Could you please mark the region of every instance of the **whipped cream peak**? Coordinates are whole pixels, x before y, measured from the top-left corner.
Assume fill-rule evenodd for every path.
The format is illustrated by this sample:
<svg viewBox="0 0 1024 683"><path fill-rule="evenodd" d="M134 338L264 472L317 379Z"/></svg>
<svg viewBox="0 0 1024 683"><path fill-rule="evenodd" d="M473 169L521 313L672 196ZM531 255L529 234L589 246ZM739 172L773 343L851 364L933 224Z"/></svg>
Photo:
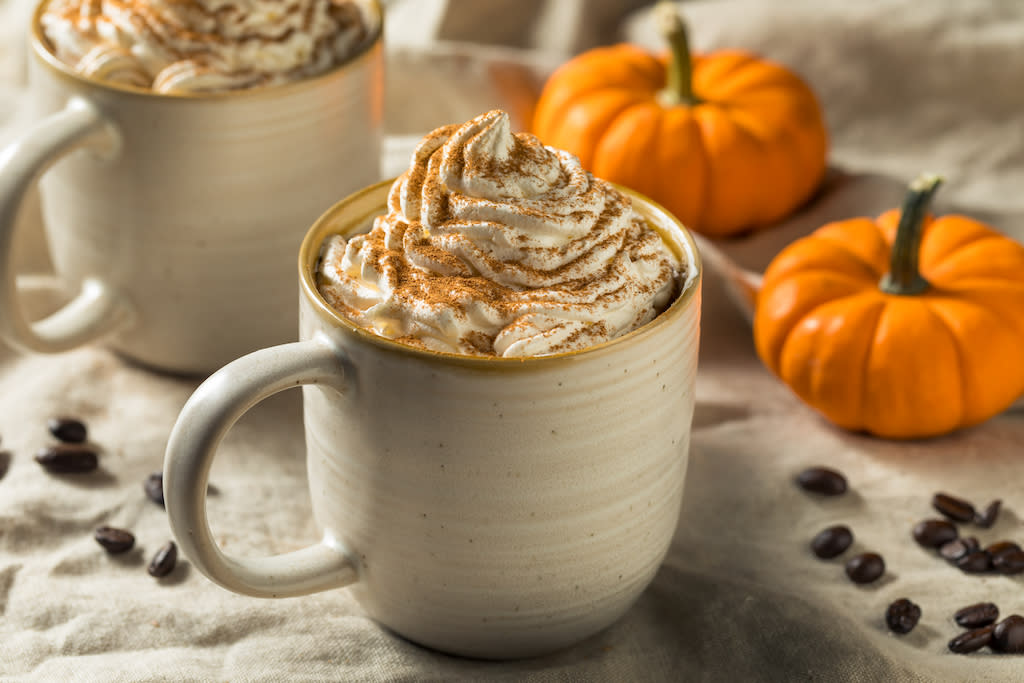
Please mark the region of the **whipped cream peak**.
<svg viewBox="0 0 1024 683"><path fill-rule="evenodd" d="M496 109L460 125L442 126L426 136L414 151L409 169L394 182L389 193L386 214L377 218L369 234L330 238L325 244L319 269L319 288L328 303L355 322L383 336L435 350L476 355L537 356L579 349L625 334L653 319L674 297L684 268L646 221L634 212L628 197L583 169L575 155L544 146L534 135L512 132L508 114Z"/></svg>
<svg viewBox="0 0 1024 683"><path fill-rule="evenodd" d="M557 153L531 140L527 142L512 134L510 119L504 111L492 111L456 128L445 142L437 170L439 176L447 182L450 190L474 198L494 199L498 198L527 199L543 195L557 179L560 172Z"/></svg>
<svg viewBox="0 0 1024 683"><path fill-rule="evenodd" d="M217 92L284 83L319 74L344 61L376 33L379 22L368 0L50 0L39 21L56 57L89 78L166 93Z"/></svg>

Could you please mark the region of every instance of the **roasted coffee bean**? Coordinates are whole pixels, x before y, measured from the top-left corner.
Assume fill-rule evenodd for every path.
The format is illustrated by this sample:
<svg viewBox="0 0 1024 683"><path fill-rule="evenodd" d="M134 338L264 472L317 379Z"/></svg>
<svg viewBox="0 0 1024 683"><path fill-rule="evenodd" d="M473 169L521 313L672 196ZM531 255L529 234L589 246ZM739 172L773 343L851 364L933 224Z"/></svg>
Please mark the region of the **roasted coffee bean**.
<svg viewBox="0 0 1024 683"><path fill-rule="evenodd" d="M843 553L852 544L853 535L850 529L844 525L836 525L827 528L818 533L812 540L811 545L812 550L817 557L824 559L833 558Z"/></svg>
<svg viewBox="0 0 1024 683"><path fill-rule="evenodd" d="M912 534L915 540L924 547L931 548L937 548L957 538L958 531L955 525L948 521L940 519L927 519L918 523L914 528Z"/></svg>
<svg viewBox="0 0 1024 683"><path fill-rule="evenodd" d="M1001 507L1001 500L997 499L989 504L982 512L975 517L975 523L984 528L990 528L995 522Z"/></svg>
<svg viewBox="0 0 1024 683"><path fill-rule="evenodd" d="M9 468L12 457L12 454L8 451L4 450L0 450L0 480L6 475Z"/></svg>
<svg viewBox="0 0 1024 683"><path fill-rule="evenodd" d="M972 629L988 625L993 623L998 619L999 613L998 607L994 603L988 602L984 602L967 606L960 609L954 614L954 619L957 624L965 628Z"/></svg>
<svg viewBox="0 0 1024 683"><path fill-rule="evenodd" d="M970 553L971 552L980 549L980 544L977 538L972 536L968 537L962 537L961 539L964 543Z"/></svg>
<svg viewBox="0 0 1024 683"><path fill-rule="evenodd" d="M954 562L977 548L971 548L966 539L958 538L941 545L939 549L940 556L949 561Z"/></svg>
<svg viewBox="0 0 1024 683"><path fill-rule="evenodd" d="M962 654L970 653L979 650L987 645L991 642L994 628L994 625L990 625L967 631L961 634L949 641L948 646L949 650L955 653Z"/></svg>
<svg viewBox="0 0 1024 683"><path fill-rule="evenodd" d="M1007 617L994 626L991 644L992 649L999 652L1014 654L1024 653L1024 617L1014 614Z"/></svg>
<svg viewBox="0 0 1024 683"><path fill-rule="evenodd" d="M835 470L824 467L812 467L800 472L796 479L799 486L805 490L828 496L840 495L847 490L847 480L842 474Z"/></svg>
<svg viewBox="0 0 1024 683"><path fill-rule="evenodd" d="M87 429L85 424L77 418L65 416L57 416L49 419L47 425L51 434L62 442L71 443L81 443L85 441L87 437Z"/></svg>
<svg viewBox="0 0 1024 683"><path fill-rule="evenodd" d="M983 550L976 550L958 559L955 563L957 567L966 573L985 573L993 568L991 555Z"/></svg>
<svg viewBox="0 0 1024 683"><path fill-rule="evenodd" d="M973 505L967 501L945 493L935 493L932 499L932 507L948 518L960 522L969 522L973 520L975 516L975 510Z"/></svg>
<svg viewBox="0 0 1024 683"><path fill-rule="evenodd" d="M134 546L135 538L131 532L123 529L107 526L101 526L96 529L94 533L94 537L97 542L106 549L108 553L114 554L126 552Z"/></svg>
<svg viewBox="0 0 1024 683"><path fill-rule="evenodd" d="M890 604L886 611L885 616L886 623L890 630L896 633L903 634L909 633L917 625L922 613L921 608L916 604L906 598L901 598Z"/></svg>
<svg viewBox="0 0 1024 683"><path fill-rule="evenodd" d="M87 447L74 444L54 444L41 450L35 454L34 459L50 472L59 473L83 473L95 470L98 466L98 457L95 451Z"/></svg>
<svg viewBox="0 0 1024 683"><path fill-rule="evenodd" d="M174 568L176 564L177 554L176 544L172 541L170 541L158 550L148 567L148 573L152 576L159 578L168 575Z"/></svg>
<svg viewBox="0 0 1024 683"><path fill-rule="evenodd" d="M1016 543L1012 541L999 541L989 545L985 549L993 558L1004 553L1012 552L1021 550L1021 547Z"/></svg>
<svg viewBox="0 0 1024 683"><path fill-rule="evenodd" d="M878 554L869 552L860 554L853 557L846 563L845 570L847 575L852 582L859 584L865 584L870 583L882 576L885 570L885 566L883 558Z"/></svg>
<svg viewBox="0 0 1024 683"><path fill-rule="evenodd" d="M162 481L162 472L157 471L150 474L144 482L144 489L148 498L161 506L165 505Z"/></svg>
<svg viewBox="0 0 1024 683"><path fill-rule="evenodd" d="M1024 572L1024 551L1021 550L1002 552L992 559L992 565L994 570L1006 575L1015 575Z"/></svg>

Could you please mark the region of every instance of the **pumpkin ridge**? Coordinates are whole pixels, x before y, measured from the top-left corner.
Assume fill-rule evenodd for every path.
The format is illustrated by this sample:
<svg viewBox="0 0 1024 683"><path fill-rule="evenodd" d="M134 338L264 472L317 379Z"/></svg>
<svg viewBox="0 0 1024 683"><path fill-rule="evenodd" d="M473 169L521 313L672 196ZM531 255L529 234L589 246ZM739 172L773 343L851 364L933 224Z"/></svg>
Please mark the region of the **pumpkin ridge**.
<svg viewBox="0 0 1024 683"><path fill-rule="evenodd" d="M969 404L968 385L966 374L967 364L965 360L965 352L958 337L944 315L936 309L935 302L927 296L922 296L918 298L937 322L937 326L944 330L951 341L952 346L956 353L958 368L957 374L959 381L960 410L957 422L957 426L963 426L966 421L966 411Z"/></svg>
<svg viewBox="0 0 1024 683"><path fill-rule="evenodd" d="M741 50L718 50L697 55L692 61L693 67L693 90L703 102L715 102L723 97L730 101L735 90L743 91L745 85L742 81L761 65L758 59L753 53Z"/></svg>
<svg viewBox="0 0 1024 683"><path fill-rule="evenodd" d="M950 267L949 262L954 259L965 259L971 265L978 260L977 255L969 252L979 249L987 249L991 246L1004 246L1007 241L1016 246L1020 247L1014 240L997 233L992 233L959 245L946 253L936 260L932 260L922 265L922 272L934 273L941 278L943 269ZM1024 282L1024 270L1019 279L1009 278L1001 278L997 275L991 277L1012 282ZM962 279L966 274L957 273L958 279ZM991 242L997 242L999 245L990 245Z"/></svg>
<svg viewBox="0 0 1024 683"><path fill-rule="evenodd" d="M861 298L868 299L864 307L872 317L871 326L873 336L885 307L885 302L869 291L861 291L856 293L824 300L816 304L790 326L785 333L785 340L780 346L773 366L779 369L777 373L789 387L795 389L792 376L782 376L787 349L799 338L795 332L807 319L821 315L821 309L834 305L838 302L845 303L852 299ZM857 400L858 408L856 412L860 417L857 424L843 424L845 428L854 430L867 428L863 417L865 415L863 407L865 401L866 371L875 344L869 343L864 354L864 365L860 376L864 378ZM800 391L795 393L803 400L810 402L811 396L803 396ZM814 384L812 381L805 389L812 393ZM820 413L824 414L817 406L817 401L811 402ZM831 420L835 416L825 415Z"/></svg>
<svg viewBox="0 0 1024 683"><path fill-rule="evenodd" d="M663 78L663 68L656 58L635 45L623 43L617 45L600 47L584 53L558 67L549 78L549 82L571 84L571 88L545 88L547 95L538 100L531 127L533 133L542 134L546 141L561 137L561 126L557 124L573 106L578 97L608 90L613 90L636 99L646 97L648 93L640 92L633 80L639 72L644 83L653 83ZM603 66L609 62L613 64L622 63L628 64L626 68L607 69ZM644 72L644 64L649 64L652 70L650 74Z"/></svg>
<svg viewBox="0 0 1024 683"><path fill-rule="evenodd" d="M659 59L647 51L627 42L613 46L595 48L594 52L581 54L578 60L566 62L562 67L573 66L573 70L567 70L560 75L574 82L574 96L595 89L616 88L632 90L636 89L635 79L639 79L657 89L659 81L664 79L664 68ZM576 72L589 75L593 70L599 71L600 77L586 79L586 86L582 90ZM618 59L626 68L622 70L616 69L611 71L601 67L610 62L614 63ZM648 66L656 67L657 73L648 68ZM552 75L558 74L561 68Z"/></svg>
<svg viewBox="0 0 1024 683"><path fill-rule="evenodd" d="M886 302L878 297L874 296L874 292L861 292L859 297L851 296L831 300L823 305L839 302L847 312L855 307L851 300L857 298L864 299L863 307L866 323L869 327L876 328L886 306ZM870 358L871 350L874 345L872 336L866 336L863 345L864 349L863 358L865 365L858 376L860 380L856 398L857 408L850 420L842 420L843 426L854 429L865 429L863 406L867 382L866 368ZM838 417L833 414L827 416L831 419ZM820 399L815 399L815 404L820 405Z"/></svg>
<svg viewBox="0 0 1024 683"><path fill-rule="evenodd" d="M841 240L831 235L826 235L817 234L813 237L817 241L825 242L836 248L858 263L864 266L866 271L876 278L881 278L887 270L887 268L879 268L877 264L870 262L861 255L849 247L849 243Z"/></svg>
<svg viewBox="0 0 1024 683"><path fill-rule="evenodd" d="M975 289L966 289L962 291L940 287L933 287L933 291L929 297L929 305L939 304L943 298L951 299L964 304L968 304L986 312L996 325L1007 331L1012 337L1024 340L1024 314L1008 315L999 307L993 306L985 296L986 292L980 292ZM1024 301L1024 284L1021 284L1022 301ZM1001 281L996 284L1005 284Z"/></svg>
<svg viewBox="0 0 1024 683"><path fill-rule="evenodd" d="M751 166L756 165L759 171L771 166L770 158L774 145L778 143L777 131L769 129L760 129L756 126L757 118L731 104L721 105L714 102L706 102L726 111L723 118L733 124L737 130L751 140L753 150L758 156L751 161ZM751 188L752 194L756 191L762 195L761 200L753 203L754 209L747 222L753 226L764 225L771 222L771 214L779 214L778 208L771 206L770 199L762 196L766 193L778 194L775 187L767 182L755 188ZM781 195L788 196L794 195L792 188ZM780 214L785 215L784 209ZM773 174L773 178L778 178Z"/></svg>
<svg viewBox="0 0 1024 683"><path fill-rule="evenodd" d="M755 227L754 219L757 209L752 202L738 201L727 188L731 189L729 183L743 185L745 180L755 184L761 179L760 170L749 163L738 163L738 159L748 159L749 145L760 148L763 144L731 115L726 107L707 104L693 108L708 163L709 179L705 186L706 193L701 204L710 209L702 215L701 227L711 234L729 234L720 230L722 225L742 225L749 229ZM714 141L721 141L730 137L726 131L733 133L733 137L728 144L720 145L713 154L707 150L716 148Z"/></svg>
<svg viewBox="0 0 1024 683"><path fill-rule="evenodd" d="M972 310L982 326L990 331L989 340L1001 340L1002 352L996 351L982 357L1001 359L995 372L999 379L998 386L990 390L978 390L974 392L975 400L965 404L965 413L961 426L974 425L992 415L1003 411L1024 394L1024 357L1019 355L1020 340L1024 339L1024 318L1013 319L1009 316L1003 315L1001 311L973 298L949 297L932 302L937 314L949 322L956 320L957 311L954 307ZM965 343L961 345L965 356L974 360L972 368L978 365L976 354L971 354L971 346ZM986 387L993 377L993 371L989 366L988 371L978 370L985 378ZM965 371L964 375L965 383L973 378ZM961 333L960 337L965 340L969 339ZM1007 347L1014 349L1007 353Z"/></svg>
<svg viewBox="0 0 1024 683"><path fill-rule="evenodd" d="M1005 287L1024 287L1024 280L1005 276L984 274L960 276L959 274L950 281L951 276L947 273L941 272L928 274L935 281L931 282L937 289L962 296L973 291L978 287L1000 286Z"/></svg>
<svg viewBox="0 0 1024 683"><path fill-rule="evenodd" d="M945 214L933 218L926 227L922 242L921 263L941 263L947 258L975 242L994 237L1003 237L980 222L959 214Z"/></svg>
<svg viewBox="0 0 1024 683"><path fill-rule="evenodd" d="M665 206L688 228L698 223L704 209L702 204L704 183L708 173L707 164L698 127L690 108L675 108L666 111L662 117L660 135L679 141L679 145L661 144L654 158L655 167L660 169L679 168L680 174L658 173L657 191L649 196L660 196L673 201L665 201ZM684 147L686 151L682 158L674 158Z"/></svg>
<svg viewBox="0 0 1024 683"><path fill-rule="evenodd" d="M726 101L738 106L746 106L759 103L765 100L779 99L777 90L807 89L806 84L799 78L791 74L766 74L762 77L751 78L750 82L739 84L732 84L730 88L722 84L717 84L722 90L714 92L712 96L706 97L704 101L714 103Z"/></svg>
<svg viewBox="0 0 1024 683"><path fill-rule="evenodd" d="M596 143L604 136L611 121L622 111L628 107L648 101L642 94L617 90L597 89L585 95L580 100L569 102L556 117L550 115L550 122L534 131L545 145L563 149L577 156L585 169L593 171L594 155ZM600 115L590 115L591 110L600 111Z"/></svg>
<svg viewBox="0 0 1024 683"><path fill-rule="evenodd" d="M705 174L705 179L699 199L699 208L693 213L698 217L694 220L697 226L703 226L708 212L708 208L711 200L713 167L706 143L706 132L700 116L696 116L697 108L693 108L691 113L696 129L696 146L701 157L701 164Z"/></svg>
<svg viewBox="0 0 1024 683"><path fill-rule="evenodd" d="M814 316L824 306L837 302L872 294L874 293L863 290L859 290L852 293L827 299L824 299L814 304L798 318L792 321L788 327L784 332L785 341L781 344L773 361L772 365L777 368L781 368L781 360L784 355L784 351L792 332L800 326L807 319Z"/></svg>
<svg viewBox="0 0 1024 683"><path fill-rule="evenodd" d="M780 126L774 129L759 129L755 126L747 125L747 133L758 142L759 161L762 168L774 178L770 187L767 183L763 188L761 200L755 203L755 210L752 226L767 226L775 223L791 213L793 209L806 201L806 195L802 191L799 164L795 168L793 161L796 155L780 155L777 151L780 146L794 151L798 146L796 137L788 127ZM733 112L733 119L739 122L742 118Z"/></svg>
<svg viewBox="0 0 1024 683"><path fill-rule="evenodd" d="M610 130L625 116L631 111L652 106L657 107L657 102L645 98L630 102L613 115L609 117L603 129L597 137L598 142L593 154L593 161L591 165L595 165L596 161L600 158L604 156L602 148ZM613 176L616 174L608 174L606 170L605 175L603 175L595 168L590 171L601 178L615 182L620 182Z"/></svg>
<svg viewBox="0 0 1024 683"><path fill-rule="evenodd" d="M858 371L861 381L860 393L857 412L859 424L846 427L852 430L868 430L866 415L870 414L866 410L867 396L868 372L876 346L875 342L878 332L879 322L888 302L880 298L869 326L865 325L865 333L869 340L862 360L862 364Z"/></svg>
<svg viewBox="0 0 1024 683"><path fill-rule="evenodd" d="M844 249L831 239L820 245L817 233L795 241L779 254L764 274L765 285L802 273L817 273L832 276L840 274L855 281L864 288L876 291L878 269L872 267L870 263L858 258L856 254ZM838 264L834 262L838 259L843 259L844 263ZM860 272L851 268L859 266ZM849 265L852 270L846 270Z"/></svg>
<svg viewBox="0 0 1024 683"><path fill-rule="evenodd" d="M650 89L652 98L654 98L665 80L665 68L661 61L651 54L643 52L634 59L628 61L628 67L632 75L636 80L646 84ZM613 85L619 88L637 90L637 82L631 81L611 83L605 85Z"/></svg>
<svg viewBox="0 0 1024 683"><path fill-rule="evenodd" d="M646 145L642 155L649 160L655 158L659 140L661 136L661 132L665 126L666 118L663 113L660 115L656 114L654 117L654 122L646 140ZM657 177L652 181L644 182L645 187L631 188L648 196L652 196L657 193L658 186Z"/></svg>
<svg viewBox="0 0 1024 683"><path fill-rule="evenodd" d="M861 375L864 379L859 411L861 417L862 429L872 434L886 438L899 438L897 434L879 428L876 423L878 407L869 404L870 388L872 384L870 370L876 353L883 350L884 346L879 338L882 318L889 310L891 304L897 305L902 302L896 301L900 296L878 292L878 297L882 304L869 330L865 329L865 334L869 334L870 341L863 365L860 369Z"/></svg>

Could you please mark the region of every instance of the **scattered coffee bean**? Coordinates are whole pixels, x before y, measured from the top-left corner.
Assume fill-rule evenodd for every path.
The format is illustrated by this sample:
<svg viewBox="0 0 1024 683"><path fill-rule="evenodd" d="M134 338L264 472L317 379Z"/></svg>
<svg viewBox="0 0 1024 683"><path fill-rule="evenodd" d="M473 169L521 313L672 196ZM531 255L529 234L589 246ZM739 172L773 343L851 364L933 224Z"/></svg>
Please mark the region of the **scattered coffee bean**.
<svg viewBox="0 0 1024 683"><path fill-rule="evenodd" d="M960 522L971 522L975 517L975 510L973 505L967 501L942 492L934 494L932 501L932 507L948 518Z"/></svg>
<svg viewBox="0 0 1024 683"><path fill-rule="evenodd" d="M1014 614L1009 616L994 626L991 644L992 649L998 652L1014 654L1024 653L1024 617Z"/></svg>
<svg viewBox="0 0 1024 683"><path fill-rule="evenodd" d="M148 567L148 573L152 576L159 578L168 575L175 567L177 556L177 551L176 544L172 541L170 541L158 550Z"/></svg>
<svg viewBox="0 0 1024 683"><path fill-rule="evenodd" d="M962 537L962 539L969 552L977 550L980 548L980 544L977 538L972 536L967 537Z"/></svg>
<svg viewBox="0 0 1024 683"><path fill-rule="evenodd" d="M162 481L162 472L158 471L150 474L144 482L144 489L148 498L161 506L165 505Z"/></svg>
<svg viewBox="0 0 1024 683"><path fill-rule="evenodd" d="M1024 572L1024 551L1019 550L1000 553L992 559L992 565L994 570L1006 575L1015 575Z"/></svg>
<svg viewBox="0 0 1024 683"><path fill-rule="evenodd" d="M87 429L84 423L80 420L72 417L62 416L49 418L47 425L50 433L60 441L68 443L81 443L85 441L87 437Z"/></svg>
<svg viewBox="0 0 1024 683"><path fill-rule="evenodd" d="M957 567L966 573L983 573L992 569L992 558L990 554L983 550L976 550L958 559L955 563Z"/></svg>
<svg viewBox="0 0 1024 683"><path fill-rule="evenodd" d="M921 546L929 548L937 548L957 538L958 531L955 525L948 521L939 519L927 519L918 523L914 528L912 533L914 538Z"/></svg>
<svg viewBox="0 0 1024 683"><path fill-rule="evenodd" d="M984 549L994 558L1002 554L1021 550L1021 547L1016 543L1012 541L1000 541L991 544Z"/></svg>
<svg viewBox="0 0 1024 683"><path fill-rule="evenodd" d="M886 611L885 617L886 623L891 630L896 633L903 634L909 633L917 625L922 613L921 608L916 604L906 598L901 598L890 604Z"/></svg>
<svg viewBox="0 0 1024 683"><path fill-rule="evenodd" d="M984 511L976 516L974 521L979 526L986 528L993 526L999 513L1001 506L1001 500L997 499L989 504L984 510Z"/></svg>
<svg viewBox="0 0 1024 683"><path fill-rule="evenodd" d="M12 457L12 454L8 451L4 450L0 450L0 479L2 479L6 474L9 468Z"/></svg>
<svg viewBox="0 0 1024 683"><path fill-rule="evenodd" d="M978 548L972 548L965 538L958 538L944 544L939 547L939 555L950 562L954 562L964 556Z"/></svg>
<svg viewBox="0 0 1024 683"><path fill-rule="evenodd" d="M847 480L842 474L835 470L820 466L806 469L799 474L796 479L799 486L805 490L823 495L830 496L839 495L847 491Z"/></svg>
<svg viewBox="0 0 1024 683"><path fill-rule="evenodd" d="M134 546L135 538L133 534L126 530L118 528L106 526L101 526L96 529L94 533L94 538L108 553L115 554L126 552Z"/></svg>
<svg viewBox="0 0 1024 683"><path fill-rule="evenodd" d="M965 628L972 629L988 625L993 623L998 619L999 613L998 607L994 603L988 602L984 602L967 606L960 609L954 614L954 619L957 624Z"/></svg>
<svg viewBox="0 0 1024 683"><path fill-rule="evenodd" d="M885 568L884 560L878 553L861 553L853 557L846 563L845 570L847 575L852 582L859 584L865 584L873 582L883 575Z"/></svg>
<svg viewBox="0 0 1024 683"><path fill-rule="evenodd" d="M844 525L836 525L827 528L818 533L812 540L811 545L812 550L817 557L824 559L833 558L843 553L852 544L853 535L850 529Z"/></svg>
<svg viewBox="0 0 1024 683"><path fill-rule="evenodd" d="M994 625L990 625L967 631L961 634L949 641L948 646L949 650L955 653L962 654L966 654L979 650L987 645L991 642L994 628Z"/></svg>
<svg viewBox="0 0 1024 683"><path fill-rule="evenodd" d="M35 454L34 459L48 471L56 473L83 473L95 470L98 466L98 457L95 451L87 447L74 444L56 444L44 448Z"/></svg>

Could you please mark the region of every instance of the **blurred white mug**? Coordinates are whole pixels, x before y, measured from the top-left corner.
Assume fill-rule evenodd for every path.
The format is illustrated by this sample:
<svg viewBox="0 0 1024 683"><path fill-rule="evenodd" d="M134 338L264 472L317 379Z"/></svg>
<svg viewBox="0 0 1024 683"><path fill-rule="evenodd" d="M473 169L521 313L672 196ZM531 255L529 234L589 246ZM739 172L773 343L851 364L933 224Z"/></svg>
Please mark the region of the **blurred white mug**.
<svg viewBox="0 0 1024 683"><path fill-rule="evenodd" d="M83 78L53 55L39 24L45 1L32 16L28 83L38 122L0 153L0 328L1 339L23 350L53 354L99 339L125 357L160 370L188 374L207 373L245 352L296 338L298 293L293 272L293 256L309 224L339 197L379 179L383 86L382 19L378 3L371 4L378 20L362 50L324 74L284 85L200 95L169 95ZM11 249L17 218L27 194L45 171L39 189L51 260L70 302L40 322L27 321L19 295Z"/></svg>

